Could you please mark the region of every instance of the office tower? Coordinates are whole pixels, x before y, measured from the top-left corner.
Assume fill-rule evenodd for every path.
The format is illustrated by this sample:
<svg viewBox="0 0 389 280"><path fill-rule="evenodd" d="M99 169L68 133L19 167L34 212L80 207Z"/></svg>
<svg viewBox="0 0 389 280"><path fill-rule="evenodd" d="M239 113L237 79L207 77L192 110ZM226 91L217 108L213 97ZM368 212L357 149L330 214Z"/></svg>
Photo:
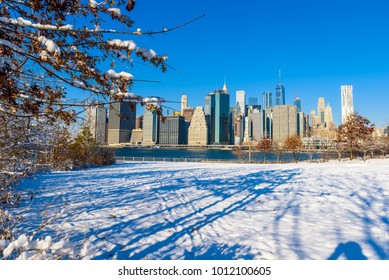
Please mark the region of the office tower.
<svg viewBox="0 0 389 280"><path fill-rule="evenodd" d="M295 106L289 105L283 105L274 107L273 114L273 142L282 142L286 140L290 136L297 134L297 110Z"/></svg>
<svg viewBox="0 0 389 280"><path fill-rule="evenodd" d="M181 99L181 115L183 115L183 113L184 109L188 108L188 98L186 94L184 93L183 92Z"/></svg>
<svg viewBox="0 0 389 280"><path fill-rule="evenodd" d="M209 144L208 143L208 126L206 121L206 117L202 106L198 106L194 111L194 112L188 131L188 145L196 146L198 145L200 146Z"/></svg>
<svg viewBox="0 0 389 280"><path fill-rule="evenodd" d="M279 70L279 82L277 86L276 87L276 106L285 105L285 89L281 82L281 70Z"/></svg>
<svg viewBox="0 0 389 280"><path fill-rule="evenodd" d="M230 97L225 83L223 89L210 93L210 121L209 125L210 131L210 144L230 144Z"/></svg>
<svg viewBox="0 0 389 280"><path fill-rule="evenodd" d="M142 129L143 127L143 116L137 116L136 119L135 129Z"/></svg>
<svg viewBox="0 0 389 280"><path fill-rule="evenodd" d="M236 91L236 107L240 109L240 112L244 115L242 116L246 116L246 95L245 91Z"/></svg>
<svg viewBox="0 0 389 280"><path fill-rule="evenodd" d="M316 120L316 114L315 110L311 110L310 115L310 126L313 128L317 125Z"/></svg>
<svg viewBox="0 0 389 280"><path fill-rule="evenodd" d="M131 131L135 128L136 114L136 107L135 103L119 101L117 102L113 102L110 107L109 113L108 128L108 144L114 144L125 143L130 141Z"/></svg>
<svg viewBox="0 0 389 280"><path fill-rule="evenodd" d="M143 119L143 141L141 141L145 144L154 144L158 143L159 131L159 126L160 124L159 119L155 110L149 110L145 108Z"/></svg>
<svg viewBox="0 0 389 280"><path fill-rule="evenodd" d="M259 105L258 100L258 98L256 97L249 97L248 105L250 106L254 106Z"/></svg>
<svg viewBox="0 0 389 280"><path fill-rule="evenodd" d="M270 107L266 107L268 108L264 108L262 112L263 112L263 138L271 139L272 137L272 108Z"/></svg>
<svg viewBox="0 0 389 280"><path fill-rule="evenodd" d="M324 117L325 127L328 128L334 128L332 112L332 108L330 107L329 102L325 108L324 113Z"/></svg>
<svg viewBox="0 0 389 280"><path fill-rule="evenodd" d="M166 116L164 121L160 123L159 144L164 145L180 145L187 144L185 140L186 140L187 128L184 117L180 116Z"/></svg>
<svg viewBox="0 0 389 280"><path fill-rule="evenodd" d="M272 93L270 92L264 92L262 96L262 103L263 109L265 109L269 107L272 107Z"/></svg>
<svg viewBox="0 0 389 280"><path fill-rule="evenodd" d="M342 110L341 108L342 116L342 125L346 121L348 116L354 113L353 98L353 89L352 85L342 85L341 88L341 100Z"/></svg>
<svg viewBox="0 0 389 280"><path fill-rule="evenodd" d="M325 106L325 102L324 97L319 97L318 100L317 107L317 111L319 122L324 128L325 123L324 116Z"/></svg>
<svg viewBox="0 0 389 280"><path fill-rule="evenodd" d="M305 113L300 111L301 112L297 112L297 134L302 138L306 136L306 118L307 120Z"/></svg>
<svg viewBox="0 0 389 280"><path fill-rule="evenodd" d="M253 108L251 112L250 118L251 122L251 139L253 140L260 141L263 137L263 117L262 113L260 109Z"/></svg>
<svg viewBox="0 0 389 280"><path fill-rule="evenodd" d="M294 106L296 106L297 110L297 112L301 112L302 110L302 103L300 98L299 97L295 97L294 100Z"/></svg>
<svg viewBox="0 0 389 280"><path fill-rule="evenodd" d="M106 131L107 113L107 109L103 107L89 106L88 106L85 113L85 126L88 127L92 135L92 136L99 145L105 145L106 143Z"/></svg>
<svg viewBox="0 0 389 280"><path fill-rule="evenodd" d="M234 143L235 145L239 145L242 144L244 129L243 130L244 125L243 123L244 119L242 114L236 112L234 115Z"/></svg>

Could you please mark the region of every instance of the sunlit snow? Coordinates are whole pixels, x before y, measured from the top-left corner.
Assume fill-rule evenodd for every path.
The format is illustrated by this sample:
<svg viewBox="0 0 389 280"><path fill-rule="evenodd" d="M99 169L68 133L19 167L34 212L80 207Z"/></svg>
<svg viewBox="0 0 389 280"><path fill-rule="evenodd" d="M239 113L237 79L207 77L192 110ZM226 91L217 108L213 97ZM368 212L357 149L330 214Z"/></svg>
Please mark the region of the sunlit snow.
<svg viewBox="0 0 389 280"><path fill-rule="evenodd" d="M322 163L305 163L277 165L197 163L158 163L148 162L120 163L109 167L67 172L55 172L24 181L19 188L25 192L34 191L34 200L25 202L20 208L11 210L12 214L23 214L22 223L14 230L21 234L36 229L42 221L41 214L47 209L47 218L59 215L57 219L37 234L43 239L39 246L49 246L49 241L67 238L81 250L83 256L94 259L267 259L271 260L316 259L389 259L389 159L381 160ZM19 243L26 244L23 237Z"/></svg>

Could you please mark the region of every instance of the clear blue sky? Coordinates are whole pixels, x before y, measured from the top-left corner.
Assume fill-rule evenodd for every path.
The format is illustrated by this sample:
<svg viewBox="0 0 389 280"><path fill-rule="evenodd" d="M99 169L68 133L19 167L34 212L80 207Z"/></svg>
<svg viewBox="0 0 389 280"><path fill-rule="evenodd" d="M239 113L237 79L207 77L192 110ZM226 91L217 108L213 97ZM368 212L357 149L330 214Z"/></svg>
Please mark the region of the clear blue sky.
<svg viewBox="0 0 389 280"><path fill-rule="evenodd" d="M344 83L354 85L354 109L379 126L389 123L389 1L385 0L270 0L242 0L238 1L226 0L199 0L193 1L171 0L167 1L155 0L140 0L132 14L137 26L145 31L171 27L204 14L203 18L189 25L164 35L133 38L138 45L154 49L157 53L169 55L168 64L176 69L163 74L147 65L137 64L131 71L135 78L161 81L161 83L136 83L132 89L134 93L144 96L161 96L168 100L178 102L184 92L188 95L189 105L193 107L203 105L205 97L209 92L222 88L225 76L231 97L231 104L235 104L235 90L245 90L248 97L259 97L260 104L263 91L271 91L275 97L275 88L278 82L278 69L282 69L282 81L285 87L287 104L292 104L295 96L302 98L303 112L309 113L312 108L316 110L318 97L324 97L333 109L334 120L338 125L341 119L340 88ZM167 103L166 106L179 109L179 104Z"/></svg>

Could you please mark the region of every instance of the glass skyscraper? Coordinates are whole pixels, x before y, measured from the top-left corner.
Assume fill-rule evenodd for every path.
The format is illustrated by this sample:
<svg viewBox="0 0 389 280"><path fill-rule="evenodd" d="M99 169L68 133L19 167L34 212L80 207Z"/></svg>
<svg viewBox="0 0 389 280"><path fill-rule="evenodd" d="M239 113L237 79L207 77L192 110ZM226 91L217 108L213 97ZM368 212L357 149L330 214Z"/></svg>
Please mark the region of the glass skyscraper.
<svg viewBox="0 0 389 280"><path fill-rule="evenodd" d="M270 92L264 92L262 97L262 101L263 109L265 109L269 107L272 107L272 93Z"/></svg>
<svg viewBox="0 0 389 280"><path fill-rule="evenodd" d="M276 87L276 106L285 105L285 89L283 85L282 85L280 81L279 83Z"/></svg>
<svg viewBox="0 0 389 280"><path fill-rule="evenodd" d="M227 89L225 84L222 90L217 90L209 95L210 97L210 144L222 144L226 145L230 144L230 97Z"/></svg>

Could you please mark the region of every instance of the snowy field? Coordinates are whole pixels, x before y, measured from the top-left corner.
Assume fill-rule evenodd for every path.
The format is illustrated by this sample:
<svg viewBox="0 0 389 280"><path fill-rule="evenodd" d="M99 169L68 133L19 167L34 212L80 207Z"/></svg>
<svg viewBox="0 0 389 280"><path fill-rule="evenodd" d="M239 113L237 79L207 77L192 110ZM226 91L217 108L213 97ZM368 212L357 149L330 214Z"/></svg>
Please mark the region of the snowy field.
<svg viewBox="0 0 389 280"><path fill-rule="evenodd" d="M121 163L110 167L68 172L56 172L23 181L21 189L33 192L33 200L25 200L23 207L11 210L13 214L23 214L23 220L18 229L21 233L30 232L41 225L43 212L45 220L57 216L55 220L37 234L42 237L51 236L53 240L68 239L82 249L81 255L91 259L213 259L217 260L246 259L289 260L324 259L389 259L389 159L381 160L322 163L307 163L275 165L221 164L205 163Z"/></svg>

